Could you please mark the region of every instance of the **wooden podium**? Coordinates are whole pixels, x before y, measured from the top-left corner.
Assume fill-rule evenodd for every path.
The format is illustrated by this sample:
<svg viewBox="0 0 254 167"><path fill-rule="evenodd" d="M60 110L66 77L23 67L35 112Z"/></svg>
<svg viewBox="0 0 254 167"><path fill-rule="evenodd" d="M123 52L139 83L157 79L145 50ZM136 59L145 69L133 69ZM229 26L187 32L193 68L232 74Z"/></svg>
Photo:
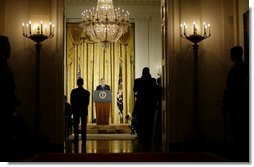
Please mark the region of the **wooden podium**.
<svg viewBox="0 0 254 167"><path fill-rule="evenodd" d="M96 110L96 121L97 125L109 125L109 115L111 106L112 98L112 94L110 90L98 90L94 91L94 99Z"/></svg>

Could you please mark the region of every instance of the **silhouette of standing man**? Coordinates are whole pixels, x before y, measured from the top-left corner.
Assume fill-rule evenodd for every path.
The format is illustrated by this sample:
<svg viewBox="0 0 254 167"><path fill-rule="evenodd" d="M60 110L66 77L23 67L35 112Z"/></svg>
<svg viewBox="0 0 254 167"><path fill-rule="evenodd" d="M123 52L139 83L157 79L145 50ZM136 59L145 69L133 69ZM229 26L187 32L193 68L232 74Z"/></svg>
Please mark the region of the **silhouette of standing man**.
<svg viewBox="0 0 254 167"><path fill-rule="evenodd" d="M0 35L0 89L0 112L1 116L0 117L0 128L1 134L5 135L0 139L0 160L8 161L13 157L9 157L14 153L11 153L11 139L12 129L11 129L13 121L13 114L15 111L15 107L20 104L19 103L15 93L15 89L16 89L14 77L12 71L7 62L7 61L10 57L11 51L10 43L9 42L8 37Z"/></svg>
<svg viewBox="0 0 254 167"><path fill-rule="evenodd" d="M249 73L248 66L242 59L243 51L242 47L238 46L234 46L236 47L231 48L231 61L235 63L231 68L228 73L227 79L226 88L224 92L223 103L223 108L224 114L229 114L230 118L231 117L233 133L234 140L234 144L236 148L235 152L239 153L239 158L244 159L248 159L249 151L249 86L248 81L249 81L248 77Z"/></svg>
<svg viewBox="0 0 254 167"><path fill-rule="evenodd" d="M86 151L86 136L87 122L88 108L90 96L90 92L83 88L83 80L84 79L80 78L77 80L77 84L78 88L72 90L71 95L71 105L73 113L74 119L74 152L77 153L78 153L79 133L79 129L80 117L81 119L81 128L82 148L82 153L85 153Z"/></svg>
<svg viewBox="0 0 254 167"><path fill-rule="evenodd" d="M145 67L142 72L142 74L141 78L135 79L134 82L134 93L136 97L135 107L134 111L136 116L137 122L137 133L139 138L146 148L150 148L153 136L154 124L156 108L157 100L157 88L156 79L151 77L150 73L150 69L147 67Z"/></svg>

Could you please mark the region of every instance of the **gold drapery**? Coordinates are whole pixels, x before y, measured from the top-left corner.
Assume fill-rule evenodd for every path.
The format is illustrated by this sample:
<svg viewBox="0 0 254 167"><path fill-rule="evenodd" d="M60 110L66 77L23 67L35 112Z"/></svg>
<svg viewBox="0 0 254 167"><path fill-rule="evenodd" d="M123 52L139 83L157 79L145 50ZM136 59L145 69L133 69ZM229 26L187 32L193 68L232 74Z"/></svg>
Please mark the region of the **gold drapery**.
<svg viewBox="0 0 254 167"><path fill-rule="evenodd" d="M109 47L104 50L100 43L96 43L86 42L86 40L81 38L81 34L82 30L77 23L67 23L67 34L66 41L67 46L66 75L66 95L69 102L70 98L71 89L76 88L76 81L80 73L84 81L84 88L88 90L91 93L90 98L89 110L88 119L88 123L91 123L93 119L96 119L96 112L95 105L93 101L93 92L99 84L101 78L105 78L106 84L110 85L112 93L112 100L110 116L109 120L110 124L120 124L120 119L119 110L117 106L117 95L119 76L119 71L120 65L122 68L122 75L123 97L123 112L124 124L126 115L131 115L133 109L134 103L133 86L135 77L134 70L135 66L134 35L134 25L132 24L128 33L121 38L119 42L111 43Z"/></svg>

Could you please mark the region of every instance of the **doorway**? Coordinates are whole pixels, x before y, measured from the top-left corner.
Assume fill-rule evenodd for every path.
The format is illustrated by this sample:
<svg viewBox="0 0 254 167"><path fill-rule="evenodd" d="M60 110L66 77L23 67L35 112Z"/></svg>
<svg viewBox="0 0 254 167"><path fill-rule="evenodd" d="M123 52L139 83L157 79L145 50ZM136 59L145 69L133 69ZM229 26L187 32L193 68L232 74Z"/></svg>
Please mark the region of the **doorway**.
<svg viewBox="0 0 254 167"><path fill-rule="evenodd" d="M70 101L71 90L76 88L76 82L77 78L82 77L84 80L84 88L90 92L90 103L89 108L88 123L93 123L96 118L96 109L93 100L93 92L100 83L100 79L104 78L107 85L109 85L112 92L112 98L111 109L109 119L109 124L113 124L128 123L127 117L131 115L134 104L133 86L134 80L135 51L134 48L134 24L131 24L129 33L125 34L125 38L121 38L118 42L112 43L107 48L103 48L101 44L88 42L82 38L82 29L79 25L79 23L67 23L66 27L66 63L65 67L66 71L66 85L65 90L67 98L67 101ZM123 110L121 115L118 105L117 107L117 97L120 86L122 87L123 93Z"/></svg>
<svg viewBox="0 0 254 167"><path fill-rule="evenodd" d="M81 38L82 31L78 25L81 15L82 10L92 8L92 2L84 0L82 2L86 1L82 7L81 2L66 2L66 13L65 17L66 23L66 29L65 36L66 45L65 80L65 93L67 96L69 101L71 90L76 87L76 79L80 77L84 78L84 88L89 90L91 94L89 109L88 124L94 125L93 121L96 115L96 109L92 99L93 99L92 94L99 82L100 78L104 78L107 84L111 86L113 94L113 98L110 116L110 124L111 128L121 123L119 112L116 102L116 97L120 78L122 78L122 82L124 87L124 99L123 124L129 125L131 122L124 118L131 115L134 105L133 83L135 78L141 77L143 67L149 67L152 77L159 78L161 73L161 35L160 4L160 0L154 0L149 3L137 1L126 2L116 1L115 7L119 6L128 10L130 13L132 25L132 32L128 46L118 43L111 44L104 53L104 51L100 44L90 43Z"/></svg>

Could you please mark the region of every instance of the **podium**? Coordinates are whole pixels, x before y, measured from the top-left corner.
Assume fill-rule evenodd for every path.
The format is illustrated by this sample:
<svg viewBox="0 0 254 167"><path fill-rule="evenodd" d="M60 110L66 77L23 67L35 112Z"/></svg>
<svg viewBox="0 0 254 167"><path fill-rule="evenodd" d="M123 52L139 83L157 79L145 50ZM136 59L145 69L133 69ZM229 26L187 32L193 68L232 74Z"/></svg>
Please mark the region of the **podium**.
<svg viewBox="0 0 254 167"><path fill-rule="evenodd" d="M95 104L96 112L96 121L97 125L109 125L109 116L110 110L112 99L112 94L110 90L95 90L93 95Z"/></svg>

